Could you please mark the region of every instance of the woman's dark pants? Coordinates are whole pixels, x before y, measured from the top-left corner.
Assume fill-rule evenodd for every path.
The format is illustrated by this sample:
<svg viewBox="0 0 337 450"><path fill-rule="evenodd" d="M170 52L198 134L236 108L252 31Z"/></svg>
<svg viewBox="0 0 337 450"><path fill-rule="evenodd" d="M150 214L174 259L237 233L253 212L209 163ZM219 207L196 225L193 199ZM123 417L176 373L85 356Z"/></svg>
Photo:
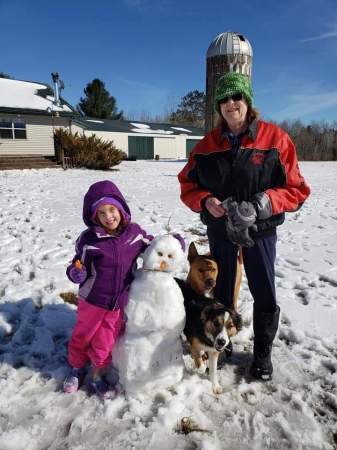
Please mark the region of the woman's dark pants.
<svg viewBox="0 0 337 450"><path fill-rule="evenodd" d="M276 302L275 281L276 242L277 234L256 240L254 246L247 248L242 248L244 266L249 288L254 301L253 314L254 344L254 358L249 373L255 378L266 381L271 379L273 370L271 359L272 344L278 328L280 310ZM219 272L216 285L215 298L229 308L233 305L233 301L237 264L238 246L228 241L222 233L209 229L207 230L211 252L218 262Z"/></svg>
<svg viewBox="0 0 337 450"><path fill-rule="evenodd" d="M273 235L264 238L258 239L253 247L247 248L242 248L243 254L244 267L250 291L254 300L254 309L263 312L275 312L277 308L275 285L275 270L276 246L277 236ZM233 306L233 299L236 275L238 246L232 243L226 239L225 235L208 227L207 231L211 253L218 262L219 272L216 285L215 298L227 307Z"/></svg>

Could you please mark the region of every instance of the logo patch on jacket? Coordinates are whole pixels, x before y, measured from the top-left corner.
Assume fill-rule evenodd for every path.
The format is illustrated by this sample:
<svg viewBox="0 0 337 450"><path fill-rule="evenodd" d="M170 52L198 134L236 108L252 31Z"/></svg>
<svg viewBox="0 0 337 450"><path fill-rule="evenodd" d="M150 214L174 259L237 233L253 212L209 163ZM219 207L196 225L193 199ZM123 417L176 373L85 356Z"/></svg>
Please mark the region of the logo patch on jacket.
<svg viewBox="0 0 337 450"><path fill-rule="evenodd" d="M256 152L251 155L250 160L253 165L259 166L263 164L266 156L265 152Z"/></svg>

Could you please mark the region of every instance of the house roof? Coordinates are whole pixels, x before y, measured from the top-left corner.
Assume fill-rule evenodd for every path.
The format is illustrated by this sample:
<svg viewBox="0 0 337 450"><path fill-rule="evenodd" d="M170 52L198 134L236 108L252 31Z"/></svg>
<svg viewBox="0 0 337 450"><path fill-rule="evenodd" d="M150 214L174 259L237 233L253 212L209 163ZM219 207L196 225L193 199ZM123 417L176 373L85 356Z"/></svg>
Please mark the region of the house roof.
<svg viewBox="0 0 337 450"><path fill-rule="evenodd" d="M62 116L69 116L78 115L75 109L68 103L64 99L60 97L61 106L56 106L54 103L54 90L47 84L20 80L16 80L4 78L0 78L0 112L27 114L36 114L49 115L53 112L57 112Z"/></svg>
<svg viewBox="0 0 337 450"><path fill-rule="evenodd" d="M108 132L122 132L130 134L134 133L139 135L150 134L167 135L165 136L176 135L204 136L204 132L201 128L192 127L188 125L177 125L162 123L153 123L136 121L118 120L112 120L100 119L85 117L87 118L75 118L74 123L86 130Z"/></svg>
<svg viewBox="0 0 337 450"><path fill-rule="evenodd" d="M69 116L73 117L75 123L81 128L92 131L119 132L131 134L155 134L164 136L177 135L203 136L204 133L202 129L186 125L175 125L171 124L121 120L115 120L99 119L87 117L81 117L77 111L67 102L60 96L61 105L57 107L54 103L54 90L47 84L28 81L0 78L0 113L51 115L52 112L56 112L63 116Z"/></svg>

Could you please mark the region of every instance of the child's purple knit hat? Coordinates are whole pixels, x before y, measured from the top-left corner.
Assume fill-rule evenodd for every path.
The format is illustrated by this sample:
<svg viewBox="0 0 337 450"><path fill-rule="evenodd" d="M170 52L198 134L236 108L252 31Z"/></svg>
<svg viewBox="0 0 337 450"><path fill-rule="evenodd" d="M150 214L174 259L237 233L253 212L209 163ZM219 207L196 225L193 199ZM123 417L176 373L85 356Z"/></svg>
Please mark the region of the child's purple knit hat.
<svg viewBox="0 0 337 450"><path fill-rule="evenodd" d="M123 219L123 223L128 223L131 219L129 214L125 211L121 203L116 199L112 197L102 197L92 204L91 208L92 220L95 221L96 214L99 207L107 204L115 206L119 211Z"/></svg>

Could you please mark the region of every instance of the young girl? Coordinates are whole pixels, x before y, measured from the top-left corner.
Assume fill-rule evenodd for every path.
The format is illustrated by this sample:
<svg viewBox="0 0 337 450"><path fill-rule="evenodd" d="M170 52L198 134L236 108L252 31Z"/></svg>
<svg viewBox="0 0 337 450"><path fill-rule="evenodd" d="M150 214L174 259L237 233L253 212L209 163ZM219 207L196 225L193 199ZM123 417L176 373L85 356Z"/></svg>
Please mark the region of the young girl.
<svg viewBox="0 0 337 450"><path fill-rule="evenodd" d="M85 377L85 367L89 361L92 366L88 384L89 390L104 398L113 396L113 391L104 376L105 369L111 362L111 355L112 349L121 331L123 320L123 310L128 300L128 292L132 278L132 269L138 257L145 249L153 237L140 228L139 224L131 223L131 216L129 208L123 196L115 184L110 181L103 181L92 184L84 197L83 212L83 219L88 228L80 235L76 242L76 253L71 264L67 269L67 276L73 283L79 283L77 320L68 347L68 359L71 369L64 382L63 389L67 394L78 390Z"/></svg>

